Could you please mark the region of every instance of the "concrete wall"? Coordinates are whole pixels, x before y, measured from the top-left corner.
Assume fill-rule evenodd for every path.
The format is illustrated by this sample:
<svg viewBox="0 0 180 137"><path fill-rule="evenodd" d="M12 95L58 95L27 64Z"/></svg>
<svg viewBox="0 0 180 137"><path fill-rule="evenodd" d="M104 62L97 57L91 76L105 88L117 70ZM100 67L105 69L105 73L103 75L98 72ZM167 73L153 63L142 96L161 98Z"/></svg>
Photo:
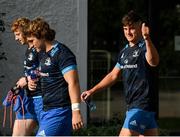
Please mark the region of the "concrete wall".
<svg viewBox="0 0 180 137"><path fill-rule="evenodd" d="M0 102L2 102L2 97L4 97L7 91L14 85L18 78L22 75L24 54L26 48L18 45L14 39L14 37L10 30L10 26L13 20L19 17L27 17L32 19L38 16L44 17L56 31L56 39L65 44L74 52L77 58L78 66L80 77L81 89L84 90L86 89L87 79L87 0L0 0L0 13L7 13L3 18L4 22L5 20L5 25L6 31L1 34L2 46L4 47L0 49L1 50L5 51L8 59L7 61L1 60L0 63L0 74L6 75L0 84ZM2 133L2 115L3 117L2 109L2 105L0 105L0 127ZM86 107L82 105L83 109L83 115L86 120ZM7 122L7 125L3 132L10 132L9 125Z"/></svg>

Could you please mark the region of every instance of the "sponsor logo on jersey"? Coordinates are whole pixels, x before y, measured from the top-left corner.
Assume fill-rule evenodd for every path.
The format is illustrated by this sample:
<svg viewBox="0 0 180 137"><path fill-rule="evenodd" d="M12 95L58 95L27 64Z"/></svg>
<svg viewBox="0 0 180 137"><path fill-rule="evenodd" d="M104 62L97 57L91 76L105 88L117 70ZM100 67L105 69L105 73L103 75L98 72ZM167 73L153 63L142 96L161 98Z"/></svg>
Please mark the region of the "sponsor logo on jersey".
<svg viewBox="0 0 180 137"><path fill-rule="evenodd" d="M130 122L130 125L137 126L137 124L136 120L134 120Z"/></svg>
<svg viewBox="0 0 180 137"><path fill-rule="evenodd" d="M127 69L137 68L139 66L136 64L134 65L123 65L122 64L121 69L124 69L129 68Z"/></svg>
<svg viewBox="0 0 180 137"><path fill-rule="evenodd" d="M24 65L28 64L26 63L28 62L24 61Z"/></svg>
<svg viewBox="0 0 180 137"><path fill-rule="evenodd" d="M28 56L28 60L32 61L33 59L33 54L31 52Z"/></svg>
<svg viewBox="0 0 180 137"><path fill-rule="evenodd" d="M128 63L128 59L125 59L124 62L126 65Z"/></svg>
<svg viewBox="0 0 180 137"><path fill-rule="evenodd" d="M121 56L121 60L124 56L124 52Z"/></svg>
<svg viewBox="0 0 180 137"><path fill-rule="evenodd" d="M46 59L44 64L47 66L50 66L51 64L51 60L52 59L48 58Z"/></svg>
<svg viewBox="0 0 180 137"><path fill-rule="evenodd" d="M44 136L45 137L46 135L44 130L43 130L39 132L38 135L39 136Z"/></svg>
<svg viewBox="0 0 180 137"><path fill-rule="evenodd" d="M134 51L132 56L134 57L138 57L139 55L139 50L136 50Z"/></svg>

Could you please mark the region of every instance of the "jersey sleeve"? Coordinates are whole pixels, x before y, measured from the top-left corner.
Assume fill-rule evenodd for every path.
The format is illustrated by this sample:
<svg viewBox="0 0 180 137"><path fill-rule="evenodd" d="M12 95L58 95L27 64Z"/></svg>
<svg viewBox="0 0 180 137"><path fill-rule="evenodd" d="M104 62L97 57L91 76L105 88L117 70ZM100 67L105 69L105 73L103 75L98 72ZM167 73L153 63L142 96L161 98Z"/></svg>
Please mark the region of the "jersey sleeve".
<svg viewBox="0 0 180 137"><path fill-rule="evenodd" d="M68 72L72 70L77 70L77 66L76 59L75 55L68 49L63 50L60 54L59 59L59 65L58 63L59 67L59 68L63 75Z"/></svg>
<svg viewBox="0 0 180 137"><path fill-rule="evenodd" d="M146 55L147 51L146 46L144 41L143 40L142 47L142 52L144 61L148 64L147 60L146 59Z"/></svg>
<svg viewBox="0 0 180 137"><path fill-rule="evenodd" d="M118 56L117 62L115 66L115 67L119 69L123 69L122 68L121 58L123 55L121 51Z"/></svg>

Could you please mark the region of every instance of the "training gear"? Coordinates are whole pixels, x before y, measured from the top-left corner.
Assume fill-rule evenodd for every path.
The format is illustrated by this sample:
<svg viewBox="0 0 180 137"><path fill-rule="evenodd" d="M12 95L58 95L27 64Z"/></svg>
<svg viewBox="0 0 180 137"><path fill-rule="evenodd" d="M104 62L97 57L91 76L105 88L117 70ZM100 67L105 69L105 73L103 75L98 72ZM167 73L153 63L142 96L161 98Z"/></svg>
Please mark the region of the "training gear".
<svg viewBox="0 0 180 137"><path fill-rule="evenodd" d="M127 107L129 108L127 109L138 108L149 111L156 111L156 103L157 105L156 99L153 98L156 97L156 83L154 78L155 76L153 70L153 68L147 63L145 55L146 53L146 46L144 40L142 40L132 47L131 48L128 44L122 51L121 50L118 57L118 61L115 67L120 69L121 71L122 69L122 75L125 92Z"/></svg>
<svg viewBox="0 0 180 137"><path fill-rule="evenodd" d="M153 129L158 128L157 123L155 119L155 113L153 112L145 111L141 109L130 109L130 110L126 112L126 116L125 121L123 127L124 128L125 128L135 131L139 133L144 134L145 131L149 129Z"/></svg>
<svg viewBox="0 0 180 137"><path fill-rule="evenodd" d="M85 102L89 108L91 112L92 111L96 111L96 104L94 102L85 100Z"/></svg>
<svg viewBox="0 0 180 137"><path fill-rule="evenodd" d="M40 123L39 124L39 128L38 132L36 136L71 136L72 132L72 112L71 107L65 107L61 108L51 109L47 111L42 111L40 115L41 115Z"/></svg>
<svg viewBox="0 0 180 137"><path fill-rule="evenodd" d="M73 103L71 106L72 111L80 110L80 103Z"/></svg>
<svg viewBox="0 0 180 137"><path fill-rule="evenodd" d="M40 59L40 66L39 68L40 74L45 74L40 77L41 87L43 98L44 110L46 111L53 108L57 108L62 107L71 106L71 104L68 89L68 85L64 78L64 74L72 70L77 70L76 61L74 54L64 45L58 42L55 42L55 43L50 51L43 53L45 52L41 52L42 56Z"/></svg>

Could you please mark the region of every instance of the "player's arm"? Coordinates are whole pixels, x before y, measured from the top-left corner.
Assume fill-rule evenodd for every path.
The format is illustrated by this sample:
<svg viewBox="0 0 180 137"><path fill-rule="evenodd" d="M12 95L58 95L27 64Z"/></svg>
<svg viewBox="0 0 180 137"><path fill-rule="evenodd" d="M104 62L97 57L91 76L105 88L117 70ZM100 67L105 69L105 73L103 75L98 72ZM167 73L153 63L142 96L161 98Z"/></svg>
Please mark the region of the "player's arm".
<svg viewBox="0 0 180 137"><path fill-rule="evenodd" d="M93 94L97 92L107 88L113 85L118 79L120 75L120 71L122 70L118 69L120 68L114 67L114 69L108 74L96 85L91 89L87 91L84 91L81 95L81 100L83 101L87 99Z"/></svg>
<svg viewBox="0 0 180 137"><path fill-rule="evenodd" d="M149 27L145 26L145 23L143 23L142 26L142 35L145 41L146 45L146 51L147 49L146 54L146 59L148 63L150 66L154 66L154 67L158 65L159 63L159 55L156 48L155 47L152 42L150 36Z"/></svg>
<svg viewBox="0 0 180 137"><path fill-rule="evenodd" d="M69 94L72 106L72 121L73 129L77 130L78 129L82 128L83 124L83 122L80 110L80 89L78 75L77 70L71 70L69 71L64 74L64 78L68 84L68 86Z"/></svg>

